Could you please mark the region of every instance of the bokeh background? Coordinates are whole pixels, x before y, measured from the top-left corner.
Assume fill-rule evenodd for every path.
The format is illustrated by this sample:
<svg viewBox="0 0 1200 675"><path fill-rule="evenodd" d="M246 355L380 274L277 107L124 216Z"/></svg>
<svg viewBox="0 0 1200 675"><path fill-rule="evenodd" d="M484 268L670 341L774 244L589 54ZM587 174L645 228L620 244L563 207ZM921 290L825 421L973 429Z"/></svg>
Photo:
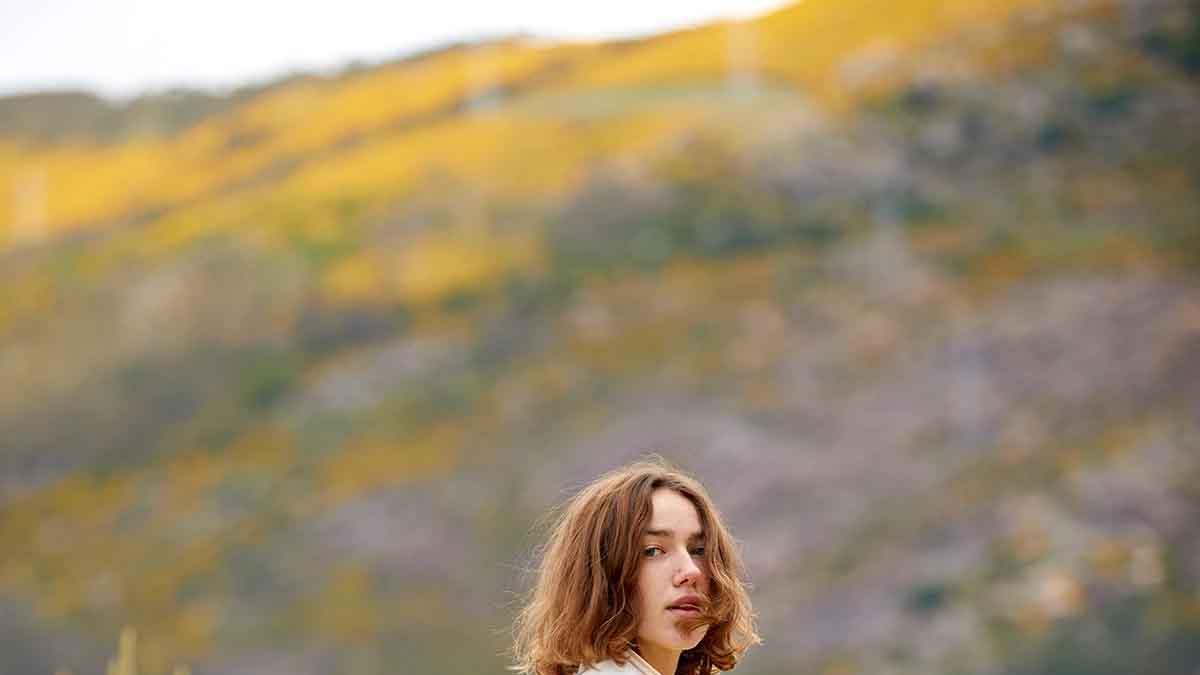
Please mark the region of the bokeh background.
<svg viewBox="0 0 1200 675"><path fill-rule="evenodd" d="M550 509L597 474L654 450L704 479L743 548L764 642L736 670L747 674L1193 675L1200 672L1200 7L1193 0L808 0L761 15L634 39L569 43L519 37L462 42L396 60L254 84L229 92L178 89L117 101L77 92L28 93L0 98L0 673L503 673L511 623Z"/></svg>

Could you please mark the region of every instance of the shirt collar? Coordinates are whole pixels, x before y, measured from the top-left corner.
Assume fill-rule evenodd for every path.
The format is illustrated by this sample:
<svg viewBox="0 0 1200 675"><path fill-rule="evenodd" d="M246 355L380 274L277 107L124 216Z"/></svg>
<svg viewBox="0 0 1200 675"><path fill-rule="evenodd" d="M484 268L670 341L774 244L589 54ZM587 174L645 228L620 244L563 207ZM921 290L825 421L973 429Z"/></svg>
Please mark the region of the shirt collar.
<svg viewBox="0 0 1200 675"><path fill-rule="evenodd" d="M629 662L643 675L663 675L635 651L630 649L625 654Z"/></svg>

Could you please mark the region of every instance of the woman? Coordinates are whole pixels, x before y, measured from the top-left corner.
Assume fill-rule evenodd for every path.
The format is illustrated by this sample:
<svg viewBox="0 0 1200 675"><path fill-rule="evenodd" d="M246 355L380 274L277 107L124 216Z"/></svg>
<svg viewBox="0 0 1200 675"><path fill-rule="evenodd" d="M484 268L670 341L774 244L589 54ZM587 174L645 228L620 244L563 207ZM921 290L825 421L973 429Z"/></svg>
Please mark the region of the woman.
<svg viewBox="0 0 1200 675"><path fill-rule="evenodd" d="M731 671L749 646L759 643L738 551L701 483L655 456L604 475L580 491L565 505L544 548L535 584L515 623L514 671L531 675L710 675L716 670Z"/></svg>

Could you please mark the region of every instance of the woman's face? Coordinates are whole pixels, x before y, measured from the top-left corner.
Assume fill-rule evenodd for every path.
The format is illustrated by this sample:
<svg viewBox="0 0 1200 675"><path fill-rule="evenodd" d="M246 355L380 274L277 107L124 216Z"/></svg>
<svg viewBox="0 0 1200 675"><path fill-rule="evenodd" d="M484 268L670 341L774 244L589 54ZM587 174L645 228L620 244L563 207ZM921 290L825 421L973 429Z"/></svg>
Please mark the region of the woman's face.
<svg viewBox="0 0 1200 675"><path fill-rule="evenodd" d="M648 652L681 651L695 647L705 635L708 626L702 625L686 633L677 624L694 615L687 610L688 596L702 603L707 601L709 588L704 556L704 535L697 510L690 500L670 488L659 488L652 493L652 519L641 541L637 586L640 620L637 631L638 645L644 656ZM674 608L682 603L685 608Z"/></svg>

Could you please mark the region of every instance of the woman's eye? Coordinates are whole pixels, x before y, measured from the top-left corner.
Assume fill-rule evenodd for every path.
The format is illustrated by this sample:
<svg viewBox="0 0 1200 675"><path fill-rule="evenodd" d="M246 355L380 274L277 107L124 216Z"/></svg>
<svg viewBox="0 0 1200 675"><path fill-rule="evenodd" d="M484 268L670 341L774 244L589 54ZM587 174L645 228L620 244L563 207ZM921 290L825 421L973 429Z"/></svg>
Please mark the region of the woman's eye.
<svg viewBox="0 0 1200 675"><path fill-rule="evenodd" d="M705 547L701 546L693 549L692 554L695 555L700 556L704 555L705 551Z"/></svg>
<svg viewBox="0 0 1200 675"><path fill-rule="evenodd" d="M649 557L657 557L651 554L654 552L662 553L662 549L655 547L649 547L643 550L644 556Z"/></svg>

